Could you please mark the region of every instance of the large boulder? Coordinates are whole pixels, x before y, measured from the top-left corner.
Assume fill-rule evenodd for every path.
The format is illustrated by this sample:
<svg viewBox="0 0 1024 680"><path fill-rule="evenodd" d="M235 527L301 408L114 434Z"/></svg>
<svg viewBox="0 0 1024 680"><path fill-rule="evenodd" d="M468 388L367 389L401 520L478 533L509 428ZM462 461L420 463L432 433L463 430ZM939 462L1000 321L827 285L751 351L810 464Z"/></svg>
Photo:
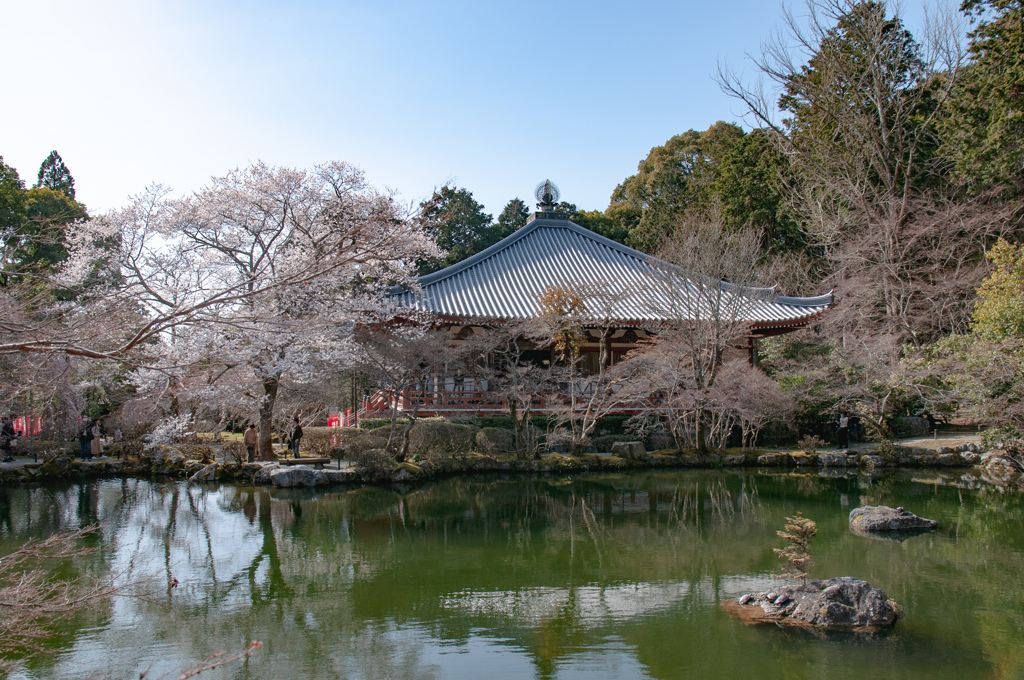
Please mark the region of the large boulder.
<svg viewBox="0 0 1024 680"><path fill-rule="evenodd" d="M823 452L818 454L818 465L825 467L846 467L848 464L848 456L843 452Z"/></svg>
<svg viewBox="0 0 1024 680"><path fill-rule="evenodd" d="M893 508L886 506L862 506L851 511L849 520L851 528L859 532L903 532L924 531L934 529L937 525L937 521L919 517L901 507Z"/></svg>
<svg viewBox="0 0 1024 680"><path fill-rule="evenodd" d="M322 470L318 470L311 468L297 466L285 469L280 468L271 472L269 476L272 484L279 487L307 487L320 486L328 484L328 478Z"/></svg>
<svg viewBox="0 0 1024 680"><path fill-rule="evenodd" d="M902 608L887 597L884 591L874 588L864 581L850 577L839 577L822 581L781 587L768 592L744 595L736 601L742 616L754 622L807 625L825 630L850 631L871 631L893 626L902 615Z"/></svg>
<svg viewBox="0 0 1024 680"><path fill-rule="evenodd" d="M217 481L217 469L218 467L216 463L212 463L204 466L199 470L190 476L188 481L193 482L212 482Z"/></svg>
<svg viewBox="0 0 1024 680"><path fill-rule="evenodd" d="M611 449L611 453L626 459L640 459L646 457L646 450L642 442L636 441L620 441L612 444Z"/></svg>

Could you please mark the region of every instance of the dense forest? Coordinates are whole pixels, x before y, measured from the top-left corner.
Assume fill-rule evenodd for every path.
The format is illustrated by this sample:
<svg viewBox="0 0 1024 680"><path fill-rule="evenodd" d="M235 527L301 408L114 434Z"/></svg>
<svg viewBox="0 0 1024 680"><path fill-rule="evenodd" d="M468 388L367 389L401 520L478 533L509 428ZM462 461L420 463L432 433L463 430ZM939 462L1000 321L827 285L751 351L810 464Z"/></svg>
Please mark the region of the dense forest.
<svg viewBox="0 0 1024 680"><path fill-rule="evenodd" d="M783 13L785 29L761 47L757 82L745 81L722 63L717 82L746 109L745 126L730 121L680 133L652 150L614 190L604 211L562 203L557 209L582 226L641 251L659 255L714 224L720 231L754 237L783 294L835 293L836 307L808 331L762 342L762 368L796 403L793 432L829 435L839 414L859 415L878 438L888 439L893 417L960 418L996 427L992 436L1019 437L1024 423L1024 199L1024 1L964 0L959 12L937 13L922 35L912 35L891 7L881 2L811 0L806 14ZM189 199L173 201L157 186L108 216L90 216L77 198L71 173L55 150L45 159L31 188L0 157L0 229L2 240L0 369L4 407L30 413L41 399L49 413L107 413L143 389L161 393L163 416L178 414L177 393L189 382L211 385L245 368L261 387L237 386L238 397L224 398L224 411L247 399L272 406L280 388L323 372L312 364L345 353L324 339L319 319L367 313L366 295L377 285L451 266L523 227L530 209L520 197L511 199L494 219L466 187L442 185L408 217L344 163L325 166L305 175L258 166L219 180ZM202 365L199 375L165 368L156 379L145 355L166 336L217 322L233 329L220 339L201 333L165 352L164 366ZM251 224L272 225L275 201L294 217L282 245L251 230ZM236 226L235 241L200 226L212 212ZM173 232L181 237L173 257L152 247ZM368 235L376 258L351 245ZM273 312L258 319L252 310L270 300ZM329 306L313 293L345 293ZM316 348L296 359L302 337Z"/></svg>

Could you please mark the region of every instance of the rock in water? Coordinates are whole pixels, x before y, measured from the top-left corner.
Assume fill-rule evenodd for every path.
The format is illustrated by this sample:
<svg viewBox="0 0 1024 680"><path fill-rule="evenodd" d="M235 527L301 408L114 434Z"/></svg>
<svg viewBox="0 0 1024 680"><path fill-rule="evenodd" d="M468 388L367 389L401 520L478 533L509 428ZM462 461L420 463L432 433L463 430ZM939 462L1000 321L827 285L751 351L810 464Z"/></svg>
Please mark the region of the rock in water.
<svg viewBox="0 0 1024 680"><path fill-rule="evenodd" d="M777 588L771 592L746 594L736 601L742 617L750 622L798 625L809 625L823 630L850 631L872 631L893 626L902 615L902 608L887 597L884 591L870 586L867 582L850 577L839 577L826 580Z"/></svg>
<svg viewBox="0 0 1024 680"><path fill-rule="evenodd" d="M328 479L322 470L300 467L295 467L288 469L278 469L270 472L270 482L275 486L282 487L321 486L328 483Z"/></svg>
<svg viewBox="0 0 1024 680"><path fill-rule="evenodd" d="M886 506L864 506L852 510L850 514L850 527L859 532L899 532L922 531L933 529L937 526L937 521L919 517L901 507L893 508Z"/></svg>

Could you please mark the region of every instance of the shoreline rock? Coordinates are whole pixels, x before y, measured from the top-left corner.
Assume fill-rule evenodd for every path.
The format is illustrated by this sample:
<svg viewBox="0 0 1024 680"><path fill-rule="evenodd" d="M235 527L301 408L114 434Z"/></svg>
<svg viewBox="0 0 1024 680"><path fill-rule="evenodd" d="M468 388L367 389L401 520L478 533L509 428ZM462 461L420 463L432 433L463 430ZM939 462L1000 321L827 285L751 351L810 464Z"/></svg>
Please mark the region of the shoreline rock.
<svg viewBox="0 0 1024 680"><path fill-rule="evenodd" d="M888 598L883 590L871 586L867 582L851 577L838 577L822 581L780 587L767 592L746 594L731 603L729 609L748 624L771 623L783 625L805 626L827 631L871 632L892 627L903 615L902 608L894 601Z"/></svg>
<svg viewBox="0 0 1024 680"><path fill-rule="evenodd" d="M863 532L920 532L932 530L937 527L937 521L920 517L902 507L894 508L886 506L862 506L851 511L849 518L851 529L858 533Z"/></svg>

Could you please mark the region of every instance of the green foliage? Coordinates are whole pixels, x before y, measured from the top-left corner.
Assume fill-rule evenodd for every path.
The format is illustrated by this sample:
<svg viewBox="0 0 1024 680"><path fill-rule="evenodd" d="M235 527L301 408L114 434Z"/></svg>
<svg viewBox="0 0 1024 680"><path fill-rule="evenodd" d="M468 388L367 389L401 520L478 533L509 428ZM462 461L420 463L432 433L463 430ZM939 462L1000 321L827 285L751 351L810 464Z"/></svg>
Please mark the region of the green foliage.
<svg viewBox="0 0 1024 680"><path fill-rule="evenodd" d="M905 109L905 92L920 86L925 70L920 47L898 17L886 17L887 6L880 2L858 2L844 14L821 42L816 53L798 73L789 78L779 102L779 108L793 115L784 121L793 144L800 151L801 165L809 167L819 164L826 168L837 158L865 157L864 138L851 133L836 112L841 110L846 118L886 126L889 134L908 135L913 131L901 129L904 125L913 125L912 112ZM879 159L887 165L886 171L896 171L895 179L902 182L908 179L904 173L916 171L924 165L919 157L914 163L899 163L897 158ZM869 182L878 183L888 181L883 172L866 177ZM889 108L882 111L876 110L880 103Z"/></svg>
<svg viewBox="0 0 1024 680"><path fill-rule="evenodd" d="M605 416L598 419L594 431L599 435L623 435L627 434L626 426L628 421L633 417L625 415L617 416Z"/></svg>
<svg viewBox="0 0 1024 680"><path fill-rule="evenodd" d="M613 222L617 233L626 232L628 245L650 253L657 249L662 240L689 211L706 211L714 207L720 210L726 227L731 230L757 228L765 230L767 248L789 250L803 243L794 220L786 213L778 180L786 171L786 162L761 131L746 134L738 125L720 122L703 132L690 130L653 149L639 165L637 173L623 181L613 192L607 215Z"/></svg>
<svg viewBox="0 0 1024 680"><path fill-rule="evenodd" d="M772 549L782 561L782 574L801 580L806 584L808 575L815 565L809 555L809 541L817 534L817 525L813 520L803 517L800 511L794 516L786 518L787 523L783 531L776 531L777 535L790 544L782 548Z"/></svg>
<svg viewBox="0 0 1024 680"><path fill-rule="evenodd" d="M20 245L14 252L14 259L20 269L53 270L67 258L65 235L65 228L74 221L87 218L88 214L84 206L65 194L47 187L35 187L26 191L26 219L19 229Z"/></svg>
<svg viewBox="0 0 1024 680"><path fill-rule="evenodd" d="M1024 338L1024 248L1001 239L988 251L987 256L993 266L991 273L977 290L980 298L974 309L972 332L979 337L989 341L998 342L1011 338Z"/></svg>
<svg viewBox="0 0 1024 680"><path fill-rule="evenodd" d="M481 428L497 428L513 430L516 429L511 418L507 416L481 416L473 419L473 424ZM547 416L534 416L529 420L532 427L542 431L546 430L547 422Z"/></svg>
<svg viewBox="0 0 1024 680"><path fill-rule="evenodd" d="M386 418L364 418L358 422L358 428L362 430L375 430L384 427L389 427L391 423L390 419ZM402 427L408 423L408 419L400 418L396 420L396 427Z"/></svg>
<svg viewBox="0 0 1024 680"><path fill-rule="evenodd" d="M885 439L879 443L875 450L875 454L879 456L885 461L890 464L898 464L900 461L900 447L897 447L890 439Z"/></svg>
<svg viewBox="0 0 1024 680"><path fill-rule="evenodd" d="M948 114L941 123L945 151L954 162L957 176L977 189L983 189L997 184L1024 180L1024 58L1024 3L1020 0L964 0L961 9L977 23L970 36L969 51L973 59L949 103Z"/></svg>
<svg viewBox="0 0 1024 680"><path fill-rule="evenodd" d="M996 448L1005 450L1012 454L1017 455L1024 453L1024 429L1016 425L1003 425L989 428L982 434L982 444L984 448L994 449Z"/></svg>
<svg viewBox="0 0 1024 680"><path fill-rule="evenodd" d="M53 150L42 163L39 170L37 182L35 186L49 189L63 194L73 202L75 198L74 179L57 151Z"/></svg>
<svg viewBox="0 0 1024 680"><path fill-rule="evenodd" d="M501 232L506 235L511 234L526 225L529 215L529 211L524 201L517 197L509 201L505 206L497 218L497 223Z"/></svg>
<svg viewBox="0 0 1024 680"><path fill-rule="evenodd" d="M492 215L483 212L483 206L476 201L468 190L446 185L435 191L431 198L421 203L418 220L426 232L434 238L438 245L448 251L448 255L441 259L419 262L420 275L441 269L461 261L501 239L492 222Z"/></svg>
<svg viewBox="0 0 1024 680"><path fill-rule="evenodd" d="M4 163L2 155L0 158L0 235L6 240L9 236L10 231L19 228L24 221L26 209L25 202L25 186L16 169Z"/></svg>

